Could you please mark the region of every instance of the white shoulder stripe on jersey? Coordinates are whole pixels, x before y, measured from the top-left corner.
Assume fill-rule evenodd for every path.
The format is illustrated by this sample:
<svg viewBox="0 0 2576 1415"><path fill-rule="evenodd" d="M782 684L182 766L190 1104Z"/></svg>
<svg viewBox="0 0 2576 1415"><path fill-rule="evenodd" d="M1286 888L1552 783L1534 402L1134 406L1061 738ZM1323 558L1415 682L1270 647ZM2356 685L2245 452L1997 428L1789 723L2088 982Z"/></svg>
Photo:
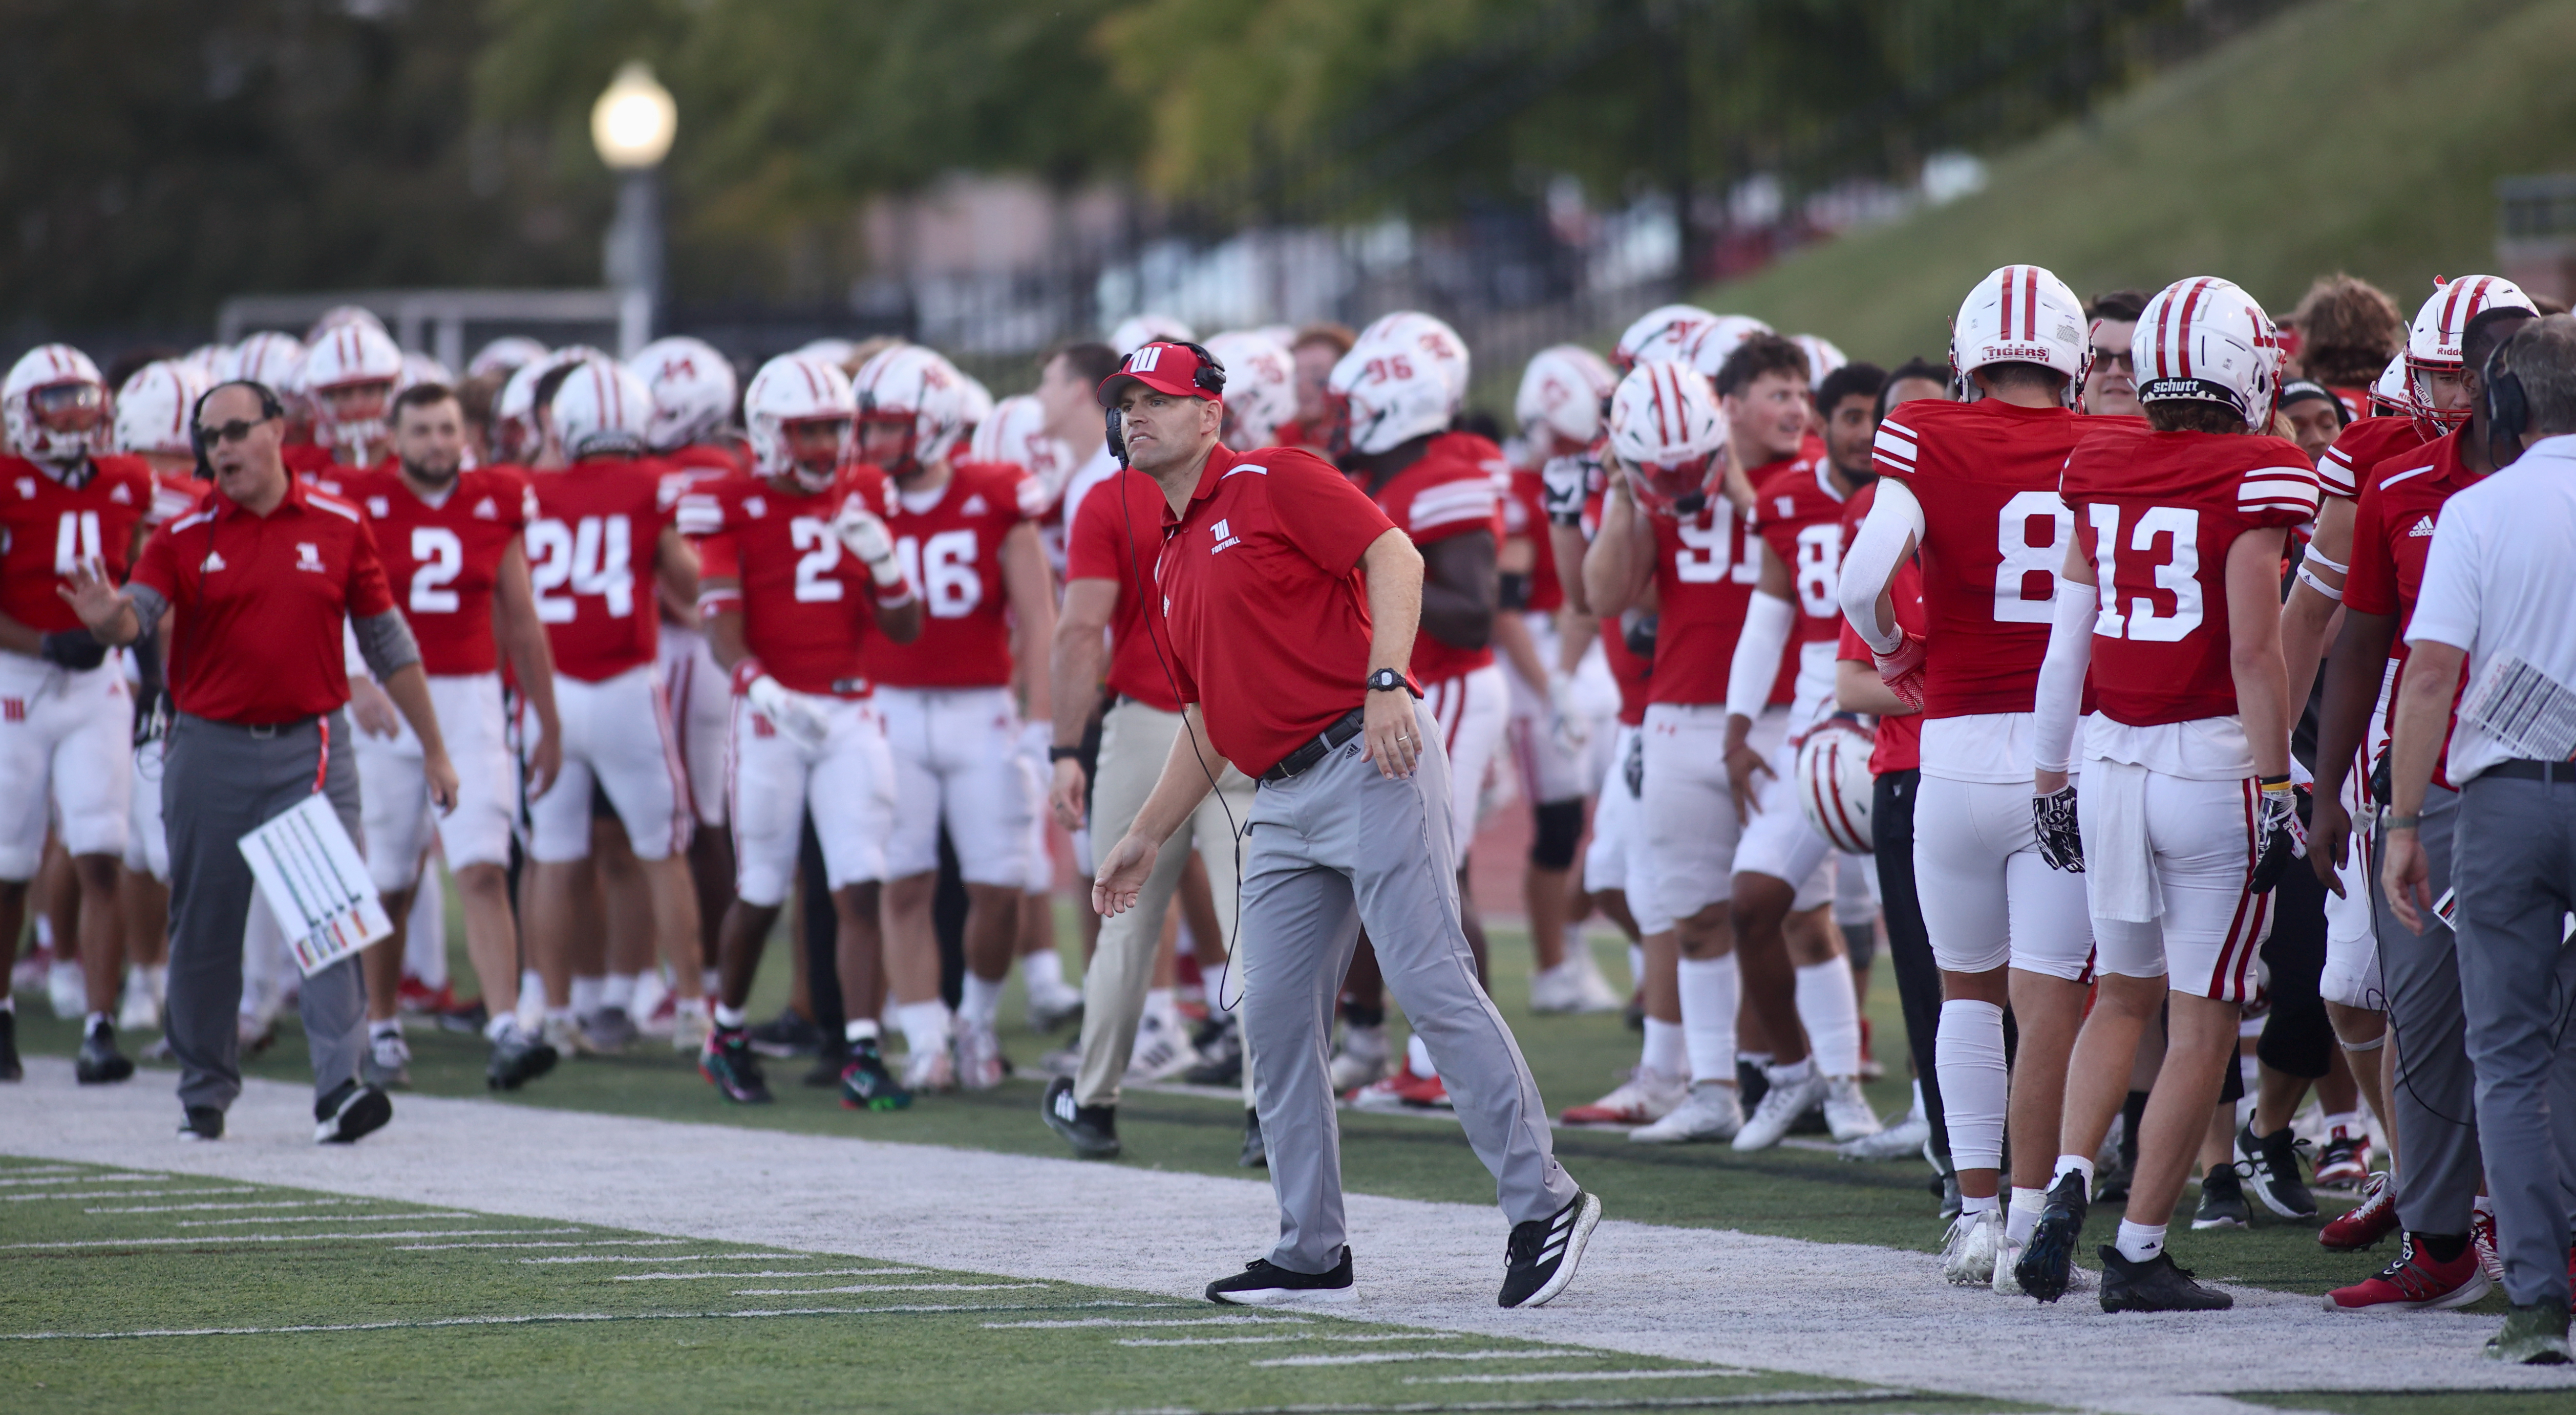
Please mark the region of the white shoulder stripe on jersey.
<svg viewBox="0 0 2576 1415"><path fill-rule="evenodd" d="M2378 485L2383 488L2427 473L2435 469L2432 464L2428 463L2380 479Z"/></svg>
<svg viewBox="0 0 2576 1415"><path fill-rule="evenodd" d="M1880 432L1884 434L1892 431L1901 437L1909 441L1916 439L1917 435L1911 428L1896 421L1891 415L1880 422Z"/></svg>
<svg viewBox="0 0 2576 1415"><path fill-rule="evenodd" d="M1882 422L1874 438L1873 447L1878 453L1895 456L1909 462L1915 459L1918 454L1917 444L1911 436L1891 422Z"/></svg>
<svg viewBox="0 0 2576 1415"><path fill-rule="evenodd" d="M1428 510L1445 510L1463 507L1491 511L1499 500L1490 484L1460 484L1427 490L1415 496L1411 504L1418 513Z"/></svg>
<svg viewBox="0 0 2576 1415"><path fill-rule="evenodd" d="M1427 513L1417 502L1410 520L1411 530L1418 531L1463 522L1485 522L1491 520L1491 509L1464 508Z"/></svg>
<svg viewBox="0 0 2576 1415"><path fill-rule="evenodd" d="M363 522L363 517L355 508L344 505L323 497L308 497L308 504L341 516L353 522Z"/></svg>
<svg viewBox="0 0 2576 1415"><path fill-rule="evenodd" d="M2318 486L2313 478L2292 478L2276 476L2266 476L2258 479L2250 478L2240 483L2239 494L2241 502L2281 496L2313 500Z"/></svg>
<svg viewBox="0 0 2576 1415"><path fill-rule="evenodd" d="M170 529L175 532L211 522L216 514L210 510L201 510L171 523Z"/></svg>

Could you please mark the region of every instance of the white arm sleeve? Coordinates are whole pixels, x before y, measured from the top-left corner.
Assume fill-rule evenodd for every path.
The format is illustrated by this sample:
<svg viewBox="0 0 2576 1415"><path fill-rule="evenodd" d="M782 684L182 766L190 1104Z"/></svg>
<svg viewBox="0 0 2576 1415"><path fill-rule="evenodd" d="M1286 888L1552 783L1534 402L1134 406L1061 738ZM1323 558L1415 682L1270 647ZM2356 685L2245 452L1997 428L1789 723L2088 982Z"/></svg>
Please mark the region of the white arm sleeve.
<svg viewBox="0 0 2576 1415"><path fill-rule="evenodd" d="M1841 563L1838 590L1843 612L1861 639L1879 653L1893 652L1902 641L1895 625L1879 626L1876 605L1903 558L1909 539L1919 543L1926 525L1921 506L1909 488L1901 482L1882 476L1877 482L1874 504Z"/></svg>
<svg viewBox="0 0 2576 1415"><path fill-rule="evenodd" d="M1796 608L1790 601L1757 591L1752 595L1731 663L1725 704L1728 714L1757 720L1765 708L1795 622Z"/></svg>
<svg viewBox="0 0 2576 1415"><path fill-rule="evenodd" d="M2058 576L2051 635L2037 682L2034 709L2034 770L2069 771L2073 740L2089 663L2093 628L2098 608L2098 588Z"/></svg>

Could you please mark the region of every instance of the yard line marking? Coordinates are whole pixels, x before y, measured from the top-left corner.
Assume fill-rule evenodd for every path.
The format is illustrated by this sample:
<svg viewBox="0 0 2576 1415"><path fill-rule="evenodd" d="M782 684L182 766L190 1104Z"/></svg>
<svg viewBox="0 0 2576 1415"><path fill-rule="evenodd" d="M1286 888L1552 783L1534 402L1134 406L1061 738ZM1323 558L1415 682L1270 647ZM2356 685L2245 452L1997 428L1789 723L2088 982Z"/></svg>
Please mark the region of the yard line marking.
<svg viewBox="0 0 2576 1415"><path fill-rule="evenodd" d="M97 1182L135 1182L168 1180L182 1176L154 1173L131 1173L87 1174L73 1173L56 1177L34 1178L0 1178L0 1186L22 1187Z"/></svg>
<svg viewBox="0 0 2576 1415"><path fill-rule="evenodd" d="M1307 1324L1308 1319L1303 1317L1248 1315L1229 1315L1181 1319L1119 1319L1101 1318L1053 1321L1027 1321L983 1324L986 1329L1049 1329L1118 1326L1157 1327L1188 1327L1267 1324ZM1184 1305L1179 1303L1135 1304L1138 1305L1171 1306Z"/></svg>
<svg viewBox="0 0 2576 1415"><path fill-rule="evenodd" d="M359 1198L320 1198L303 1200L255 1201L220 1203L195 1203L122 1207L92 1207L83 1209L84 1214L138 1214L192 1211L222 1211L322 1206L369 1202ZM146 1193L132 1193L115 1197L143 1197ZM233 1192L252 1192L247 1189ZM335 1215L330 1217L356 1217Z"/></svg>
<svg viewBox="0 0 2576 1415"><path fill-rule="evenodd" d="M1744 1378L1758 1373L1742 1368L1716 1367L1685 1369L1646 1369L1619 1371L1486 1373L1404 1378L1405 1384L1448 1384L1461 1383L1486 1384L1584 1381L1678 1379L1699 1378Z"/></svg>
<svg viewBox="0 0 2576 1415"><path fill-rule="evenodd" d="M610 1275L607 1280L626 1282L664 1280L822 1277L827 1276L888 1276L915 1275L929 1270L914 1268L854 1269L844 1268L800 1272L787 1270L732 1272L667 1272ZM564 1260L520 1260L526 1262Z"/></svg>
<svg viewBox="0 0 2576 1415"><path fill-rule="evenodd" d="M398 1247L392 1251L435 1251L457 1249L561 1248L569 1247L681 1245L693 1240L669 1238L648 1239L615 1239L571 1241L412 1244ZM473 1231L460 1230L449 1233L429 1232L388 1236L418 1237L477 1236L485 1234L558 1234L583 1232L578 1228L550 1229L502 1229Z"/></svg>
<svg viewBox="0 0 2576 1415"><path fill-rule="evenodd" d="M1363 1343L1398 1341L1455 1339L1465 1333L1435 1330L1413 1332L1362 1334L1293 1333L1230 1337L1120 1338L1115 1344L1127 1347L1171 1347L1273 1343L1299 1341L1321 1341Z"/></svg>
<svg viewBox="0 0 2576 1415"><path fill-rule="evenodd" d="M738 1296L807 1295L831 1295L897 1291L971 1291L1038 1288L1051 1285L1044 1282L1007 1282L1003 1283L952 1283L858 1285L835 1286L816 1289L759 1289L737 1290L730 1295Z"/></svg>
<svg viewBox="0 0 2576 1415"><path fill-rule="evenodd" d="M1005 1306L965 1304L892 1307L826 1307L783 1309L655 1312L618 1314L573 1312L548 1314L479 1316L365 1323L120 1331L0 1333L0 1339L25 1341L88 1340L356 1332L491 1325L518 1325L550 1323L758 1318L815 1315L897 1315L989 1311L1037 1311L1066 1309L1057 1303ZM1178 1306L1183 1304L1098 1301L1070 1304L1076 1307L1131 1307Z"/></svg>
<svg viewBox="0 0 2576 1415"><path fill-rule="evenodd" d="M352 1240L378 1240L492 1234L539 1233L573 1233L581 1230L573 1228L551 1229L430 1230L381 1232L245 1234L33 1242L0 1245L0 1251L147 1247L239 1243Z"/></svg>
<svg viewBox="0 0 2576 1415"><path fill-rule="evenodd" d="M522 1265L593 1263L653 1263L725 1260L791 1260L807 1258L814 1255L792 1253L731 1254L725 1253L683 1255L661 1253L646 1255L576 1255L514 1259ZM423 1246L476 1247L594 1246L589 1245L537 1244L488 1244L484 1245L427 1245ZM634 1240L636 1244L661 1242L666 1240Z"/></svg>
<svg viewBox="0 0 2576 1415"><path fill-rule="evenodd" d="M63 1164L41 1164L22 1166L0 1166L0 1174L15 1175L75 1174L84 1172L80 1166Z"/></svg>
<svg viewBox="0 0 2576 1415"><path fill-rule="evenodd" d="M259 1192L256 1186L237 1187L79 1192L48 1192L0 1195L0 1202L57 1201L73 1202L106 1199L127 1199L153 1197L243 1194Z"/></svg>
<svg viewBox="0 0 2576 1415"><path fill-rule="evenodd" d="M1598 1358L1608 1353L1567 1349L1521 1350L1490 1349L1470 1351L1391 1352L1302 1355L1251 1361L1249 1366L1262 1368L1337 1366L1422 1361L1449 1361Z"/></svg>
<svg viewBox="0 0 2576 1415"><path fill-rule="evenodd" d="M176 1220L173 1226L186 1227L203 1227L266 1223L408 1221L449 1219L480 1219L487 1216L473 1211L417 1211L379 1214L270 1215L228 1219Z"/></svg>

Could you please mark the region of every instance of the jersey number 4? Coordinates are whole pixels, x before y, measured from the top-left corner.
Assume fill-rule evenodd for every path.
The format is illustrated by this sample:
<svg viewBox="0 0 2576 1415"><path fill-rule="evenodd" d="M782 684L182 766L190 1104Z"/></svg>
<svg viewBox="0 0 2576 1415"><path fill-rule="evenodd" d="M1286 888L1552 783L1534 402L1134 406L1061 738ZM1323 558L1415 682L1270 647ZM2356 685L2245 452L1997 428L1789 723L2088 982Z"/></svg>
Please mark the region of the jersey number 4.
<svg viewBox="0 0 2576 1415"><path fill-rule="evenodd" d="M2153 554L2159 537L2169 537L2170 552L2161 563L2151 563L2152 590L2173 596L2173 613L2158 614L2154 597L2142 593L2124 600L2119 575L2121 508L2115 504L2087 503L2088 521L2096 536L2095 561L2101 599L2094 630L2098 636L2144 642L2175 642L2184 638L2204 622L2204 602L2199 580L2198 513L2188 508L2152 506L2141 511L2130 527L2126 549L2142 556ZM2135 577L2143 562L2133 559L2129 572Z"/></svg>
<svg viewBox="0 0 2576 1415"><path fill-rule="evenodd" d="M907 579L923 597L927 614L934 618L964 618L980 605L983 589L977 566L978 552L976 533L968 529L937 532L923 541L909 535L896 540L895 548Z"/></svg>
<svg viewBox="0 0 2576 1415"><path fill-rule="evenodd" d="M630 517L621 515L583 517L572 526L552 517L531 522L526 533L535 603L541 623L572 623L576 617L575 596L602 597L609 618L628 618L634 611L634 579L632 571Z"/></svg>

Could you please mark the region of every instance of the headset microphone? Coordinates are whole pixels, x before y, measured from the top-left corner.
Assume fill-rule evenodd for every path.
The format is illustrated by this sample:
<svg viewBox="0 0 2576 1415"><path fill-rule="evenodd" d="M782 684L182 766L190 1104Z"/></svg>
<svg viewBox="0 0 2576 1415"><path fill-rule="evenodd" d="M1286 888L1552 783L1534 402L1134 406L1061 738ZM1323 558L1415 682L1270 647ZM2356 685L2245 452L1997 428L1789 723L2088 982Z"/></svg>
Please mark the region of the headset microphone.
<svg viewBox="0 0 2576 1415"><path fill-rule="evenodd" d="M2499 469L2518 457L2529 418L2528 398L2522 382L2506 356L2512 340L2507 337L2490 353L2483 371L2481 396L2487 417L2488 452L2493 465Z"/></svg>

